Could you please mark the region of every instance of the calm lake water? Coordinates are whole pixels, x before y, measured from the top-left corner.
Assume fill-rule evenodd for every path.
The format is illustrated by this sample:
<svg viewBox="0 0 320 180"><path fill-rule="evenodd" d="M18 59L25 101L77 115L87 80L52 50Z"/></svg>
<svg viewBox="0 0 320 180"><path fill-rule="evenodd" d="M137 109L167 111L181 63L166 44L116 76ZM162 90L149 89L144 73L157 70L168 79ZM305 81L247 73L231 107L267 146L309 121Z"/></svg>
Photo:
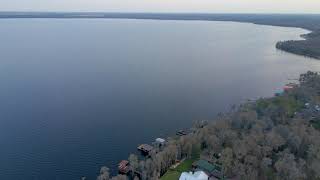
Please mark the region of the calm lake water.
<svg viewBox="0 0 320 180"><path fill-rule="evenodd" d="M291 78L297 78L299 74L311 70L320 70L320 61L313 60L275 50L275 43L279 40L297 39L306 30L226 22L132 20L94 20L15 19L11 20L0 20L0 130L0 180L78 180L82 175L94 179L102 164L114 169L119 160L127 158L130 152L134 152L138 143L150 143L155 138L174 134L177 129L190 127L193 120L212 119L219 112L228 110L232 104L237 104L251 98L270 96Z"/></svg>

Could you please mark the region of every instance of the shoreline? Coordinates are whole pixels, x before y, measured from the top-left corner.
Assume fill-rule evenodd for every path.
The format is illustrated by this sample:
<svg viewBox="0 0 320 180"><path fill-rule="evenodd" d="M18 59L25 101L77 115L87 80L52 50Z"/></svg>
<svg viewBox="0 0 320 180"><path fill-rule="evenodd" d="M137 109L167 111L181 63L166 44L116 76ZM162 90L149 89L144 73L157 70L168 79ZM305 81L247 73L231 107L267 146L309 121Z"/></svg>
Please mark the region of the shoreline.
<svg viewBox="0 0 320 180"><path fill-rule="evenodd" d="M184 20L187 21L211 21L224 22L228 22L243 23L248 23L258 25L271 26L275 26L277 25L273 25L259 24L250 22L234 21L226 21L220 20L222 21L214 20ZM158 19L145 19L148 20L160 20ZM309 33L307 34L311 34L314 32L312 31ZM57 18L60 19L67 19L65 18ZM102 19L100 18L94 18L95 19ZM79 19L84 19L82 18L76 18ZM178 20L172 20L175 21L180 21ZM280 26L283 27L288 27L286 26ZM120 19L118 18L113 18L116 19ZM299 27L295 27L293 28L297 28ZM296 40L294 41L298 41L300 40ZM273 97L272 95L270 98ZM90 19L94 19L92 18L90 18ZM110 19L112 18L107 18ZM142 19L137 19L140 20ZM121 19L123 19L122 17ZM302 29L304 29L303 27ZM287 50L286 52L288 52ZM256 102L255 100L254 102Z"/></svg>
<svg viewBox="0 0 320 180"><path fill-rule="evenodd" d="M309 31L308 33L299 35L304 39L300 40L293 40L279 41L274 45L278 49L296 55L308 57L313 59L320 60L320 15L312 14L231 14L187 13L114 13L92 12L20 12L0 12L0 20L3 19L121 19L144 20L174 20L181 21L179 20L192 21L213 21L228 22L251 23L257 25L264 25L282 27L287 27L300 28Z"/></svg>
<svg viewBox="0 0 320 180"><path fill-rule="evenodd" d="M282 93L276 93L272 96L241 104L237 108L210 121L197 121L190 129L189 133L178 134L167 138L165 143L159 147L154 145L153 149L144 158L140 158L132 153L126 162L127 173L121 173L111 178L122 180L129 178L147 180L147 179L176 180L182 174L201 171L206 173L210 177L221 179L283 179L297 175L295 172L299 171L297 178L292 179L313 179L318 170L313 168L312 164L320 161L319 157L313 154L313 148L320 148L319 144L320 128L320 101L317 97L320 86L320 74L308 71L310 72L300 75L299 83L290 83L284 86ZM102 167L98 179L111 175L106 171L102 171L108 167ZM286 172L287 167L287 163L294 171ZM265 166L261 166L260 163L267 163L267 172L265 172ZM211 166L214 170L208 171L207 166ZM200 165L206 163L206 168ZM239 165L243 171L239 171ZM284 176L284 172L288 173Z"/></svg>

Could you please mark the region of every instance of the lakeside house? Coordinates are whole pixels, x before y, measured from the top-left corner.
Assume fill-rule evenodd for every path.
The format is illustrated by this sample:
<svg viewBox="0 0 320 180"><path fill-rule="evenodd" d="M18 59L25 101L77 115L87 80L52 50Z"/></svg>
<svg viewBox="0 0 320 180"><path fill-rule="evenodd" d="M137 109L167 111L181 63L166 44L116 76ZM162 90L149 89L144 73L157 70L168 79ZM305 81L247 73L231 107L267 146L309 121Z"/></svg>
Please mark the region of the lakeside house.
<svg viewBox="0 0 320 180"><path fill-rule="evenodd" d="M125 160L123 160L119 163L118 168L118 170L120 174L128 174L130 170L130 168L129 161Z"/></svg>
<svg viewBox="0 0 320 180"><path fill-rule="evenodd" d="M194 172L183 172L180 177L179 180L208 180L209 178L209 177L205 172L201 171L195 171L197 172L192 173Z"/></svg>
<svg viewBox="0 0 320 180"><path fill-rule="evenodd" d="M166 140L162 138L157 138L156 137L155 142L152 143L155 148L159 150L160 150L165 146L166 142Z"/></svg>
<svg viewBox="0 0 320 180"><path fill-rule="evenodd" d="M223 169L220 165L216 164L212 164L205 160L202 160L202 159L193 163L192 166L195 172L196 171L202 171L206 173L210 178L212 177L216 179L224 179L223 173Z"/></svg>
<svg viewBox="0 0 320 180"><path fill-rule="evenodd" d="M295 83L289 83L287 84L283 87L283 89L286 93L287 92L297 87L299 85Z"/></svg>
<svg viewBox="0 0 320 180"><path fill-rule="evenodd" d="M276 96L280 96L283 95L284 91L283 90L280 90L276 91L274 95Z"/></svg>
<svg viewBox="0 0 320 180"><path fill-rule="evenodd" d="M155 142L156 140L156 143L163 145L164 145L165 141L165 139L160 138L156 138Z"/></svg>

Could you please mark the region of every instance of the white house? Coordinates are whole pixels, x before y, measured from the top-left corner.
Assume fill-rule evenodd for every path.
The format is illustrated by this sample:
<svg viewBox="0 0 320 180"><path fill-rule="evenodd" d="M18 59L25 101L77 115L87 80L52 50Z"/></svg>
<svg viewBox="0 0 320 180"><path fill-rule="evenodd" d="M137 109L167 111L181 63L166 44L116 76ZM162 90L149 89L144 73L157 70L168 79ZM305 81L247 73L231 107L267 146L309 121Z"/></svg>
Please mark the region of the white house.
<svg viewBox="0 0 320 180"><path fill-rule="evenodd" d="M159 138L158 139L157 137L156 142L160 144L164 144L165 143L165 139Z"/></svg>
<svg viewBox="0 0 320 180"><path fill-rule="evenodd" d="M189 173L187 172L183 172L180 177L179 180L208 180L209 178L209 177L205 172L201 171L198 171L194 173L190 172Z"/></svg>

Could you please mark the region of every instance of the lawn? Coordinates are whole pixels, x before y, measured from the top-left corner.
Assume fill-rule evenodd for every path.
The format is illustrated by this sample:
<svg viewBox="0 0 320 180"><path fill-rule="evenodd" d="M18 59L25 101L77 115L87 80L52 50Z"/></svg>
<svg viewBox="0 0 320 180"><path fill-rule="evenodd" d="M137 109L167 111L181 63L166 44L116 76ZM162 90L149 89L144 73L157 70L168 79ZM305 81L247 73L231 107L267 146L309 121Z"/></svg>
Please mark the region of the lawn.
<svg viewBox="0 0 320 180"><path fill-rule="evenodd" d="M184 161L180 164L180 165L175 168L174 170L182 173L183 172L190 171L192 167L192 163L197 160L195 159L188 159Z"/></svg>
<svg viewBox="0 0 320 180"><path fill-rule="evenodd" d="M191 170L192 166L192 163L197 159L188 159L184 161L174 169L171 169L166 172L160 179L161 180L175 180L179 179L180 176L182 172L187 172Z"/></svg>
<svg viewBox="0 0 320 180"><path fill-rule="evenodd" d="M178 180L180 176L181 173L177 171L173 170L169 170L159 179L162 180Z"/></svg>
<svg viewBox="0 0 320 180"><path fill-rule="evenodd" d="M171 169L166 172L160 179L161 180L178 180L182 172L187 172L191 170L192 168L192 163L198 160L200 155L200 148L195 148L195 149L192 155L192 158L188 159L185 160L174 169Z"/></svg>

